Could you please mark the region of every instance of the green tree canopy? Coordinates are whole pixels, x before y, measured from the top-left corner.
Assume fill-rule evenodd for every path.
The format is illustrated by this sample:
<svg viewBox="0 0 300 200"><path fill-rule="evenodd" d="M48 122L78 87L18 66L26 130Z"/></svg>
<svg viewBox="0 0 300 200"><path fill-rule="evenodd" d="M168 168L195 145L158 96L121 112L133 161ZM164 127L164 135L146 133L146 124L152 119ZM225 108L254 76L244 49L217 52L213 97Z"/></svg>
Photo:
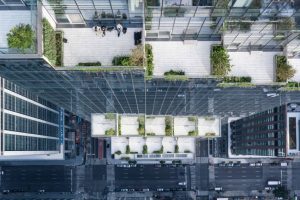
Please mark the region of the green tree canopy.
<svg viewBox="0 0 300 200"><path fill-rule="evenodd" d="M14 48L19 49L23 52L26 50L24 49L29 49L32 47L34 38L34 32L29 24L19 24L10 30L10 31L7 35L7 40L9 48Z"/></svg>
<svg viewBox="0 0 300 200"><path fill-rule="evenodd" d="M220 46L214 46L212 52L211 58L212 68L213 69L212 71L213 75L220 76L226 76L231 70L231 68L229 56L226 49L224 47Z"/></svg>
<svg viewBox="0 0 300 200"><path fill-rule="evenodd" d="M281 82L285 82L289 79L293 77L295 75L296 71L293 67L288 64L285 56L277 56L277 69L276 73L277 77L277 81Z"/></svg>

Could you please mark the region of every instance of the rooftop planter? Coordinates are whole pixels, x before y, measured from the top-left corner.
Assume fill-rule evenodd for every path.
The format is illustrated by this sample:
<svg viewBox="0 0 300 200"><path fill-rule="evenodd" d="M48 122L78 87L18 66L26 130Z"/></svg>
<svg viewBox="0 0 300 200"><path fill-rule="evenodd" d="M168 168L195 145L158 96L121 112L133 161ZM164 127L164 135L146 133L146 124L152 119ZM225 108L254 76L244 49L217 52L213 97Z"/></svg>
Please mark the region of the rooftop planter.
<svg viewBox="0 0 300 200"><path fill-rule="evenodd" d="M145 46L146 62L146 76L153 76L154 65L153 62L153 57L152 46L150 44L146 44Z"/></svg>
<svg viewBox="0 0 300 200"><path fill-rule="evenodd" d="M11 29L9 33L7 35L7 40L8 46L9 48L16 49L20 50L21 53L26 53L27 50L29 50L33 48L34 40L34 32L29 24L19 24Z"/></svg>
<svg viewBox="0 0 300 200"><path fill-rule="evenodd" d="M166 116L165 119L165 132L166 136L172 136L173 134L173 118L170 116Z"/></svg>
<svg viewBox="0 0 300 200"><path fill-rule="evenodd" d="M146 116L146 135L149 136L164 136L165 134L165 116Z"/></svg>
<svg viewBox="0 0 300 200"><path fill-rule="evenodd" d="M186 9L182 7L167 7L163 9L163 10L164 17L184 17L184 15L186 11Z"/></svg>
<svg viewBox="0 0 300 200"><path fill-rule="evenodd" d="M116 114L112 113L102 114L95 114L97 113L93 114L92 115L91 119L92 123L92 136L96 137L116 136L117 134L116 129L117 125Z"/></svg>
<svg viewBox="0 0 300 200"><path fill-rule="evenodd" d="M255 85L251 83L252 78L250 77L243 77L231 76L227 76L223 78L223 82L218 84L217 86L220 87L225 87L223 88L230 87L255 87Z"/></svg>
<svg viewBox="0 0 300 200"><path fill-rule="evenodd" d="M184 71L180 70L169 70L171 71L164 72L164 76L165 80L172 81L184 81L188 80L188 77L186 76Z"/></svg>
<svg viewBox="0 0 300 200"><path fill-rule="evenodd" d="M144 52L143 45L139 45L134 49L132 50L131 55L119 56L115 56L112 61L113 66L137 66L141 67L143 66L144 58Z"/></svg>
<svg viewBox="0 0 300 200"><path fill-rule="evenodd" d="M222 46L212 46L211 60L212 68L212 75L222 77L227 75L231 70L232 65L231 67L229 56L227 50Z"/></svg>
<svg viewBox="0 0 300 200"><path fill-rule="evenodd" d="M279 82L285 82L290 79L295 75L296 71L292 66L287 63L287 60L285 56L276 56L276 81Z"/></svg>
<svg viewBox="0 0 300 200"><path fill-rule="evenodd" d="M143 116L139 116L138 118L139 128L138 126L138 131L140 136L145 136L145 117Z"/></svg>
<svg viewBox="0 0 300 200"><path fill-rule="evenodd" d="M198 117L194 116L175 116L174 119L174 136L197 136L198 134L197 123L198 125Z"/></svg>
<svg viewBox="0 0 300 200"><path fill-rule="evenodd" d="M43 52L44 56L48 59L51 64L55 66L63 66L63 33L60 31L55 31L47 20L47 19L44 18L42 21L43 27Z"/></svg>

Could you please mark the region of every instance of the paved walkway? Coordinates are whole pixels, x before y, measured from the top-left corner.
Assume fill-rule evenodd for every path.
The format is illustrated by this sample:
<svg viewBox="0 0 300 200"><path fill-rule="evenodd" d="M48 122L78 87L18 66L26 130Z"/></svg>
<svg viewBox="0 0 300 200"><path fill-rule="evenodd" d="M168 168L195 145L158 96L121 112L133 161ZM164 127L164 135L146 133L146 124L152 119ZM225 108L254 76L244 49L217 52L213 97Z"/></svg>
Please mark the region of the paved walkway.
<svg viewBox="0 0 300 200"><path fill-rule="evenodd" d="M231 76L248 76L252 77L252 82L256 84L269 84L273 83L275 75L275 65L274 60L275 60L274 56L282 54L282 52L267 52L257 51L256 51L249 52L229 52L229 55L231 60L230 62L233 66L231 72L228 74Z"/></svg>
<svg viewBox="0 0 300 200"><path fill-rule="evenodd" d="M64 66L76 66L80 62L95 62L100 61L103 66L111 66L112 64L113 57L118 56L124 55L128 55L132 52L130 51L135 48L134 41L134 32L141 31L141 29L137 28L128 28L126 34L121 33L121 37L117 37L117 31L106 32L106 36L102 37L100 32L97 36L92 28L64 28L59 30L64 31L64 37L69 41L64 44Z"/></svg>
<svg viewBox="0 0 300 200"><path fill-rule="evenodd" d="M198 77L205 77L209 76L211 71L210 62L210 55L211 45L216 44L216 42L210 41L184 41L186 42L178 41L157 41L153 42L147 42L152 45L154 57L154 76L163 76L165 71L174 70L181 70L185 72L187 76Z"/></svg>
<svg viewBox="0 0 300 200"><path fill-rule="evenodd" d="M288 63L296 70L296 72L294 76L291 80L294 81L300 82L300 58L295 58L291 59L288 59Z"/></svg>

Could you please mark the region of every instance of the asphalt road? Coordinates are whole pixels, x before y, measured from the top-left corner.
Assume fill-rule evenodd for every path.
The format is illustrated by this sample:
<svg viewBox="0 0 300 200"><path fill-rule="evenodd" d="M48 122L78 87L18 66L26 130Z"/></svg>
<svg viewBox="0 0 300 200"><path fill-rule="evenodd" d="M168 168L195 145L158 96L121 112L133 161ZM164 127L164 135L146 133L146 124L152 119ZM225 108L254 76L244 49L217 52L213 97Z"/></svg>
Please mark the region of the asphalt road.
<svg viewBox="0 0 300 200"><path fill-rule="evenodd" d="M40 190L44 190L47 192L73 192L73 184L74 176L73 169L69 167L59 166L50 166L52 165L44 166L40 166L34 165L36 166L2 166L1 168L4 173L1 177L1 189L4 190L16 191L33 192L37 192Z"/></svg>
<svg viewBox="0 0 300 200"><path fill-rule="evenodd" d="M197 164L195 165L196 185L196 189L200 190L205 191L209 189L209 178L208 163L204 164Z"/></svg>
<svg viewBox="0 0 300 200"><path fill-rule="evenodd" d="M115 186L116 190L125 189L146 189L155 190L158 188L169 189L182 188L186 188L186 186L181 186L177 184L180 182L184 182L187 180L185 176L186 174L186 167L175 167L171 166L167 167L166 166L160 167L155 166L157 165L139 165L136 167L127 168L119 167L115 166Z"/></svg>
<svg viewBox="0 0 300 200"><path fill-rule="evenodd" d="M262 167L252 167L244 165L243 165L239 167L223 167L215 166L215 187L222 187L224 191L229 190L229 191L242 190L244 191L251 190L263 189L264 185L262 180L263 178L263 171Z"/></svg>
<svg viewBox="0 0 300 200"><path fill-rule="evenodd" d="M89 165L85 166L80 166L76 167L76 187L78 191L81 191L82 189L87 192L104 192L106 185L106 180L107 176L106 172L106 165Z"/></svg>
<svg viewBox="0 0 300 200"><path fill-rule="evenodd" d="M242 164L241 166L227 167L223 167L215 166L215 186L219 186L223 188L224 192L226 190L232 191L237 190L245 191L256 190L263 190L267 185L267 180L277 180L282 182L282 185L287 186L287 168L279 166L272 166L268 164L261 166L252 167L247 164Z"/></svg>
<svg viewBox="0 0 300 200"><path fill-rule="evenodd" d="M224 116L234 116L247 115L251 113L265 110L287 102L300 101L300 92L280 92L280 95L275 97L268 97L266 93L271 93L278 92L278 86L259 86L252 88L221 88L217 87L218 81L211 79L191 79L188 81L167 81L163 79L157 78L145 81L143 72L140 70L136 70L120 72L106 72L88 73L80 71L55 71L43 65L41 60L34 65L32 61L24 60L20 60L11 63L3 61L3 65L0 71L1 75L5 78L13 80L17 84L21 85L66 109L71 110L83 116L89 118L91 113L103 113L107 112L128 113L166 114L181 115L191 114L202 115L214 114ZM40 77L44 77L43 81ZM48 80L46 83L44 79Z"/></svg>

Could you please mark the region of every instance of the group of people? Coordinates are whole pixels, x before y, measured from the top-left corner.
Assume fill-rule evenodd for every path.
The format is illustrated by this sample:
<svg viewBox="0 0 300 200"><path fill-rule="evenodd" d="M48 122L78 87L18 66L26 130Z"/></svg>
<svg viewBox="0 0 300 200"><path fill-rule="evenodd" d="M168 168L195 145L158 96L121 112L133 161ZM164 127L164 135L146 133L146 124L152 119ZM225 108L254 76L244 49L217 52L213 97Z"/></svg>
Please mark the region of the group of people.
<svg viewBox="0 0 300 200"><path fill-rule="evenodd" d="M110 31L110 32L116 29L115 28L114 26L107 27L104 25L100 26L100 27L96 25L96 26L93 27L93 28L96 33L97 36L100 32L102 32L102 36L103 38L106 34L106 31ZM122 26L119 22L116 26L117 34L119 38L122 31L124 35L127 31L127 28Z"/></svg>

